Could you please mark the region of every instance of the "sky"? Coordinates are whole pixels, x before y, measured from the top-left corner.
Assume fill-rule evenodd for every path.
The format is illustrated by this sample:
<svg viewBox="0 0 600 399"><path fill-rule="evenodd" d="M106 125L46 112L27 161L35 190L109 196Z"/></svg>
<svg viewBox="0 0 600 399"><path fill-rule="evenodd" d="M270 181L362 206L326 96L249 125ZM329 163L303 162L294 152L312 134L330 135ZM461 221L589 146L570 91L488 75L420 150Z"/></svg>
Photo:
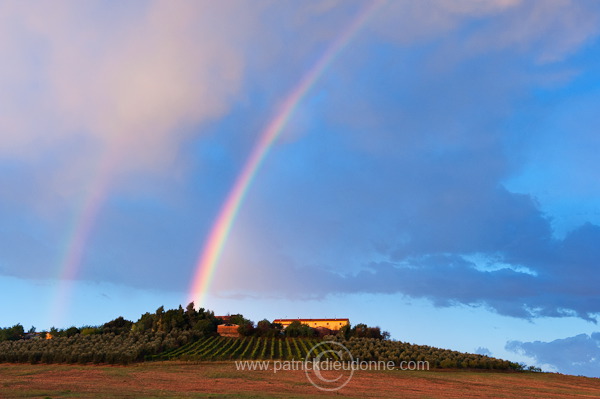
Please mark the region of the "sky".
<svg viewBox="0 0 600 399"><path fill-rule="evenodd" d="M600 377L600 186L599 171L600 122L600 2L567 0L279 1L68 1L32 3L6 0L0 6L0 326L21 324L39 329L100 324L120 316L135 320L144 312L186 305L190 300L219 314L241 313L252 319L345 317L389 330L393 339L491 355L563 373ZM202 265L208 249L217 248L212 264ZM223 215L228 201L233 204L227 226Z"/></svg>

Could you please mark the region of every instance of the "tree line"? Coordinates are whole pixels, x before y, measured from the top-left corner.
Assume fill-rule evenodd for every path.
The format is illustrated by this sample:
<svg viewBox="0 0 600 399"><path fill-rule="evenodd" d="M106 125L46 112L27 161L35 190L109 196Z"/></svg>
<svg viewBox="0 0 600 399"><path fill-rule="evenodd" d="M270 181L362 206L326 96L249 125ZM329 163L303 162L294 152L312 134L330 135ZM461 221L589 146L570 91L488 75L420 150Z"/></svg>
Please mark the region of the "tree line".
<svg viewBox="0 0 600 399"><path fill-rule="evenodd" d="M66 337L72 337L79 334L84 335L95 335L112 333L116 335L132 333L168 333L174 330L189 331L196 337L206 337L217 333L217 326L226 323L224 319L215 316L214 312L201 308L196 310L193 301L187 305L185 309L180 306L176 309L165 310L163 306L159 307L154 313L145 312L137 321L132 321L119 317L100 326L85 326L77 327L73 326L62 329L53 327L48 331L37 333L35 337L44 339L48 336L53 338ZM265 319L256 323L246 318L241 314L227 315L227 323L238 326L237 331L241 336L250 337L290 338L303 337L307 338L324 336L323 329L313 328L296 320L284 329L282 325ZM381 339L388 339L390 335L378 327L370 327L365 324L358 324L354 326L347 325L338 330L337 334L346 339L353 337ZM14 341L29 337L20 323L10 327L0 329L0 341ZM32 326L28 333L34 333L36 328ZM333 331L325 329L327 334Z"/></svg>
<svg viewBox="0 0 600 399"><path fill-rule="evenodd" d="M308 344L322 339L339 341L348 347L355 359L392 361L397 364L403 361L428 361L431 368L478 368L523 370L524 365L494 358L390 340L389 334L378 327L370 327L365 324L347 325L330 335L318 336L323 330L313 328L296 320L284 329L282 325L265 319L255 323L239 314L226 317L228 324L238 325L237 330L242 339L217 337L217 326L226 322L213 312L202 308L196 310L192 301L187 307L167 310L161 306L153 313L143 313L137 321L130 321L120 317L99 326L70 327L65 329L52 328L47 332L35 333L34 326L26 333L21 324L0 329L0 362L59 363L98 363L123 364L150 359L166 358L162 355L169 352L168 358L188 357L202 359L208 355L208 359L235 358L284 358L300 356L309 349ZM540 369L529 367L533 372Z"/></svg>

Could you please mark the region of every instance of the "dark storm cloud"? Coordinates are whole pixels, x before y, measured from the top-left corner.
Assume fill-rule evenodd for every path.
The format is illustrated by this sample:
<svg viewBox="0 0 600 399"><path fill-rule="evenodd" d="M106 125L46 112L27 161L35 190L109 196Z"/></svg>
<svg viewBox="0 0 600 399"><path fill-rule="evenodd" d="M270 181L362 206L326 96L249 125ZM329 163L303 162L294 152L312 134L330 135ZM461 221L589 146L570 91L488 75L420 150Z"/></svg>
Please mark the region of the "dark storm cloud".
<svg viewBox="0 0 600 399"><path fill-rule="evenodd" d="M441 307L459 304L488 307L501 314L522 318L575 316L594 321L600 310L600 300L593 293L600 280L600 228L592 224L582 225L558 239L553 232L551 215L545 213L533 195L510 192L503 182L523 169L521 137L530 131L513 127L543 118L536 98L529 93L536 87L555 84L553 75L536 64L550 56L550 46L531 58L514 55L505 47L465 55L459 44L466 32L455 32L418 52L386 48L372 57L359 60L350 52L345 59L358 64L325 78L324 89L316 96L332 105L323 109L320 102L308 105L316 129L295 146L281 146L272 156L256 188L264 195L248 206L259 215L247 221L248 228L257 233L252 246L238 247L240 254L225 258L223 267L241 277L228 279L220 287L262 290L292 297L308 297L339 293L397 293L430 300ZM378 71L367 80L364 71Z"/></svg>
<svg viewBox="0 0 600 399"><path fill-rule="evenodd" d="M554 317L575 316L594 321L600 311L600 298L596 295L600 277L598 267L600 256L595 248L600 237L598 226L586 225L569 234L564 240L554 240L525 248L521 247L499 246L493 253L494 261L504 266L497 270L485 270L460 255L444 253L405 257L401 261L372 264L369 270L347 277L344 285L352 290L367 292L394 292L431 299L435 304L444 305L459 303L473 305L486 305L499 313L517 317L549 316ZM534 262L507 262L506 259L534 260ZM475 252L486 253L477 249L472 247ZM508 265L514 265L527 268L523 269Z"/></svg>
<svg viewBox="0 0 600 399"><path fill-rule="evenodd" d="M536 341L532 342L510 341L505 345L507 350L533 358L540 366L549 365L556 368L559 372L576 375L583 375L595 377L600 377L600 332L596 332L589 335L585 334L581 334L563 339L559 339L549 342Z"/></svg>
<svg viewBox="0 0 600 399"><path fill-rule="evenodd" d="M374 257L383 257L387 260L364 263L361 271L355 272L335 263L324 263L319 266L297 266L283 258L271 259L275 264L287 266L265 268L263 264L248 262L248 273L262 275L253 283L265 290L285 289L285 295L298 296L319 296L337 292L350 293L401 293L412 297L429 299L438 306L449 306L459 304L488 307L501 314L524 318L543 316L556 317L575 316L594 321L600 311L600 299L596 293L600 282L600 254L597 246L600 241L600 227L590 224L582 226L558 240L551 235L550 223L527 196L509 193L503 189L496 189L485 202L479 197L459 212L456 205L442 205L436 210L433 201L428 211L421 211L414 224L402 223L400 243L375 245ZM278 287L262 282L292 281ZM335 245L334 241L328 241L323 245ZM366 230L370 228L366 225L361 225ZM316 236L325 237L313 231Z"/></svg>

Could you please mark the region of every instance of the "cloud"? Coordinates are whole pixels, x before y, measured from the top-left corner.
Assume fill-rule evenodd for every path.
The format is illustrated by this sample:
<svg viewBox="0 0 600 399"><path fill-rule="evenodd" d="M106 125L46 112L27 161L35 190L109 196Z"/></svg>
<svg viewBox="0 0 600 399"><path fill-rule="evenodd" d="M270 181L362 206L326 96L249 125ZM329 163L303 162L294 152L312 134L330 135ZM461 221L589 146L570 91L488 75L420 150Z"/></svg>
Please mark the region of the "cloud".
<svg viewBox="0 0 600 399"><path fill-rule="evenodd" d="M517 51L534 57L537 62L544 63L560 61L597 36L600 17L598 6L594 4L587 4L574 0L552 0L541 2L529 0L503 0L491 1L469 0L449 2L441 0L427 0L418 2L404 1L396 1L388 2L372 29L389 39L409 45L421 41L438 40L445 35L457 31L471 31L461 38L463 48L453 49L462 56L484 52L503 50Z"/></svg>
<svg viewBox="0 0 600 399"><path fill-rule="evenodd" d="M486 356L492 356L492 354L488 348L484 347L478 347L475 351L474 353Z"/></svg>
<svg viewBox="0 0 600 399"><path fill-rule="evenodd" d="M17 2L3 3L2 45L5 63L0 83L4 89L2 99L3 140L0 149L5 155L16 156L31 152L43 152L83 136L95 149L116 159L119 168L161 166L174 157L185 130L225 114L242 85L244 62L241 49L236 48L236 41L244 30L247 12L209 2L179 3L178 7L171 7L166 1L131 5L93 3L72 7L67 3L32 8ZM227 19L230 24L221 24L216 21Z"/></svg>
<svg viewBox="0 0 600 399"><path fill-rule="evenodd" d="M496 16L511 8L515 8L522 2L519 0L498 0L490 1L468 0L449 2L441 0L428 0L417 2L413 2L409 0L388 1L372 28L387 38L407 44L411 44L416 41L430 39L459 28L470 19L488 16Z"/></svg>
<svg viewBox="0 0 600 399"><path fill-rule="evenodd" d="M531 93L550 82L566 85L575 76L567 58L597 37L599 12L595 4L572 1L465 1L388 1L330 67L292 117L293 139L279 141L272 150L249 193L226 248L216 283L218 290L300 298L352 292L398 293L431 299L437 305L465 304L488 307L512 317L571 316L593 319L600 309L594 290L599 281L598 225L585 224L558 240L553 234L551 216L544 213L533 195L510 192L503 183L523 170L518 137L530 132L512 129L515 119L535 124L528 112L540 105ZM22 243L2 249L0 266L7 275L52 276L44 265L59 260L73 212L99 175L133 176L119 193L110 193L88 245L82 278L164 289L186 288L202 240L231 181L260 131L280 101L363 6L362 2L299 3L199 2L160 2L63 4L30 8L17 1L0 4L0 137L0 182L8 194L0 197L2 216L12 226L0 231L1 241ZM33 226L18 233L13 226ZM29 247L31 258L21 256Z"/></svg>
<svg viewBox="0 0 600 399"><path fill-rule="evenodd" d="M506 12L501 17L494 20L487 29L483 29L483 36L490 40L486 44L479 38L473 38L473 45L487 47L491 44L499 47L516 49L522 53L533 54L538 62L543 63L560 61L597 36L600 19L598 4L584 4L578 1L562 0L553 0L543 2L529 1L523 1L516 7L507 8ZM507 25L512 27L506 30Z"/></svg>
<svg viewBox="0 0 600 399"><path fill-rule="evenodd" d="M0 49L5 60L0 78L3 130L2 153L13 156L62 144L70 137L86 136L93 145L118 157L125 166L147 167L154 164L162 165L173 158L187 131L204 123L224 116L242 91L248 64L258 58L268 69L290 50L284 43L273 40L274 31L294 43L294 52L306 56L315 50L315 42L332 40L350 17L360 9L360 3L330 2L319 6L288 3L267 10L265 2L251 6L241 2L179 2L176 7L162 1L126 5L92 2L85 5L62 4L32 8L18 2L3 2ZM367 28L386 38L412 43L422 36L435 37L445 32L460 31L474 18L489 18L475 37L487 45L536 47L543 48L545 58L555 58L572 51L597 33L598 10L588 9L579 2L567 1L536 2L512 0L485 1L470 0L457 2L429 1L425 2L398 1L385 4ZM293 30L307 32L300 41ZM265 21L271 24L271 32L263 26Z"/></svg>
<svg viewBox="0 0 600 399"><path fill-rule="evenodd" d="M281 87L290 86L313 61L323 43L330 42L361 8L361 3L332 1L318 6L291 2L275 5L259 2L252 5L240 2L180 2L175 6L163 1L125 4L94 2L83 5L67 3L32 8L18 2L4 2L2 6L0 51L4 60L0 78L1 157L7 159L39 159L55 153L69 160L44 175L50 191L76 185L99 168L120 176L132 171L157 174L173 168L182 147L208 123L226 117L234 105L245 97L251 81L259 81L264 91L276 86L278 98L283 95ZM556 32L557 40L548 41L548 54L562 54L576 49L595 32L597 13L587 11L577 2L525 2L510 0L487 2L469 0L451 3L436 1L422 2L398 1L385 4L366 28L375 38L415 44L423 37L434 38L447 32L461 32L473 19L487 18L485 26L475 37L489 45L512 46L517 43L527 46L536 45L551 32ZM513 32L514 38L495 43L506 32ZM522 15L531 15L529 23L521 23ZM502 32L493 26L496 21L501 21ZM524 33L514 26L527 27Z"/></svg>
<svg viewBox="0 0 600 399"><path fill-rule="evenodd" d="M596 332L591 334L580 334L576 336L556 340L549 342L536 341L532 342L510 341L506 343L506 349L535 359L538 365L547 365L565 374L582 375L593 377L600 377L600 333Z"/></svg>
<svg viewBox="0 0 600 399"><path fill-rule="evenodd" d="M440 307L461 304L487 307L499 313L519 318L575 316L594 321L600 312L600 302L594 298L592 287L600 281L600 255L591 244L598 238L599 227L591 223L580 225L561 240L553 235L552 215L544 213L534 195L509 192L503 181L521 172L523 166L517 137L530 131L512 130L513 117L528 120L527 111L537 109L536 99L528 95L545 80L546 70L538 65L565 57L598 32L587 25L599 15L593 7L583 19L580 38L553 49L544 32L550 25L565 33L575 11L560 13L565 3L551 2L537 6L531 2L521 2L481 14L481 26L465 24L437 40L436 45L413 52L401 48L382 50L353 50L364 57L360 60L350 51L324 83L313 108L306 104L302 114L312 114L314 134L304 137L301 144L279 148L270 160L255 189L263 195L246 205L257 215L239 222L245 232L233 237L223 261L219 290L253 290L300 298L342 293L401 293L412 297L427 298ZM508 31L520 24L520 16L539 13L538 28L522 34L510 45L504 44L493 26L499 20L507 22L503 27ZM462 44L476 37L489 46L465 53ZM448 50L455 50L463 58L444 63ZM358 61L352 68L342 62ZM366 79L364 71L375 71ZM542 141L544 131L536 131Z"/></svg>
<svg viewBox="0 0 600 399"><path fill-rule="evenodd" d="M457 218L446 219L434 212L413 225L402 225L401 235L387 236L388 244L370 245L375 228L387 229L387 224L370 225L361 218L343 221L331 232L325 223L309 227L293 225L298 230L294 247L300 246L311 255L297 255L285 244L287 237L279 237L251 228L253 239L241 232L233 237L224 259L219 289L262 292L297 298L321 297L338 293L400 293L411 297L429 299L437 306L451 306L462 304L487 307L500 314L521 318L548 317L579 317L594 322L600 312L600 302L595 294L595 289L600 281L600 271L597 267L600 256L594 245L600 238L600 227L589 224L582 226L561 240L552 238L549 224L526 197L499 190L502 201L488 203L490 212L477 213L475 209L451 213ZM284 229L271 227L263 222L264 227L287 235ZM367 257L387 259L379 261L367 261ZM380 213L371 213L373 218L382 217ZM339 212L331 217L341 217ZM356 243L354 247L347 242Z"/></svg>

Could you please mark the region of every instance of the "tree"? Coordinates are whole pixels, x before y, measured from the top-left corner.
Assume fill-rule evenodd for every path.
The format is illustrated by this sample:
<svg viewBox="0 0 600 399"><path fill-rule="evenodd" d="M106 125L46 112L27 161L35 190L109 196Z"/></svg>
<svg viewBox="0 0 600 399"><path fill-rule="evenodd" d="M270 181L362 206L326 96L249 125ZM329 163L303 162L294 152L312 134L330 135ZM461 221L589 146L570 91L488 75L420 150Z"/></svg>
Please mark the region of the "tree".
<svg viewBox="0 0 600 399"><path fill-rule="evenodd" d="M20 324L13 325L15 326L0 329L0 341L10 340L13 341L18 340L22 338L24 334L24 329L22 325Z"/></svg>
<svg viewBox="0 0 600 399"><path fill-rule="evenodd" d="M365 323L360 323L358 324L352 328L352 336L359 337L359 338L368 336L367 335L367 331L368 327Z"/></svg>
<svg viewBox="0 0 600 399"><path fill-rule="evenodd" d="M339 329L337 334L335 334L339 337L347 340L348 339L351 337L352 331L351 326L348 324L346 324Z"/></svg>
<svg viewBox="0 0 600 399"><path fill-rule="evenodd" d="M192 300L186 307L185 314L185 318L187 322L187 324L191 327L193 327L198 320L199 319L199 315L196 311L194 307L194 303Z"/></svg>
<svg viewBox="0 0 600 399"><path fill-rule="evenodd" d="M316 335L316 331L312 328L306 324L302 324L299 320L295 320L285 328L284 332L287 337L312 337Z"/></svg>
<svg viewBox="0 0 600 399"><path fill-rule="evenodd" d="M202 336L206 337L211 335L215 333L216 331L216 324L209 319L201 319L196 322L193 328L194 332L195 331Z"/></svg>
<svg viewBox="0 0 600 399"><path fill-rule="evenodd" d="M281 335L282 325L278 323L271 323L268 319L263 319L257 323L255 334L258 336L267 337L273 338Z"/></svg>
<svg viewBox="0 0 600 399"><path fill-rule="evenodd" d="M360 338L366 338L385 339L389 338L389 333L386 332L382 333L380 327L368 327L365 323L361 323L353 327L350 334L352 336Z"/></svg>
<svg viewBox="0 0 600 399"><path fill-rule="evenodd" d="M240 324L238 327L238 333L242 336L250 336L254 334L255 330L254 326L252 322L245 322L247 323Z"/></svg>
<svg viewBox="0 0 600 399"><path fill-rule="evenodd" d="M81 335L88 335L101 334L103 330L100 328L93 327L89 326L83 326L85 327L81 327L80 331Z"/></svg>
<svg viewBox="0 0 600 399"><path fill-rule="evenodd" d="M174 329L185 329L186 325L185 315L182 307L180 305L178 309L171 309L166 311L162 316L160 326L160 331L168 332Z"/></svg>
<svg viewBox="0 0 600 399"><path fill-rule="evenodd" d="M140 332L144 332L151 331L153 330L155 323L156 325L155 320L156 316L147 312L145 314L141 315L140 319L136 322L132 328L132 330Z"/></svg>
<svg viewBox="0 0 600 399"><path fill-rule="evenodd" d="M72 326L65 330L64 332L67 337L71 337L76 335L80 333L80 331L78 327Z"/></svg>
<svg viewBox="0 0 600 399"><path fill-rule="evenodd" d="M125 319L121 316L120 316L115 319L106 323L102 327L102 333L109 333L111 332L117 334L127 333L132 330L133 322Z"/></svg>
<svg viewBox="0 0 600 399"><path fill-rule="evenodd" d="M245 324L253 324L253 322L251 320L247 319L241 314L235 314L230 316L230 324L244 325Z"/></svg>

